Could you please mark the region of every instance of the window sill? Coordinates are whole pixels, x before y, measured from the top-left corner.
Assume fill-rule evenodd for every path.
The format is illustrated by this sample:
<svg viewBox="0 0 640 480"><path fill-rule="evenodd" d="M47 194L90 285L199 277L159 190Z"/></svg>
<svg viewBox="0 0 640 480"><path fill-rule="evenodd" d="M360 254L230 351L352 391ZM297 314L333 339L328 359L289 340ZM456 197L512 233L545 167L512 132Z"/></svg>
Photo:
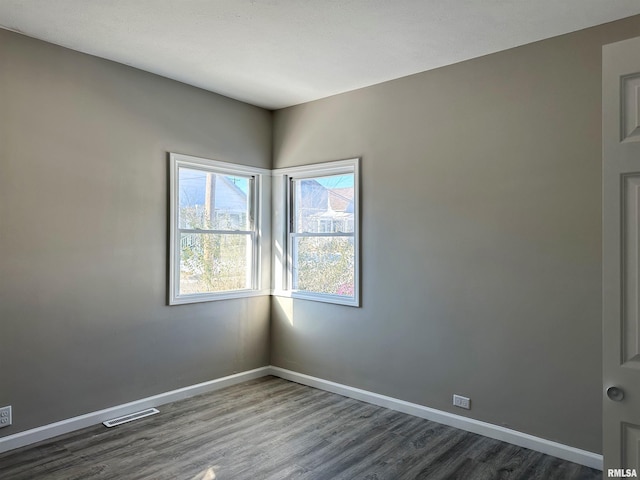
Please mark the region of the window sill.
<svg viewBox="0 0 640 480"><path fill-rule="evenodd" d="M272 290L271 295L279 297L313 301L360 308L360 302L356 299L337 296L317 294L310 293L294 292L287 290Z"/></svg>
<svg viewBox="0 0 640 480"><path fill-rule="evenodd" d="M201 294L185 295L170 299L169 304L171 306L216 301L263 296L269 296L271 292L268 290L238 290L240 291L224 292L213 294Z"/></svg>

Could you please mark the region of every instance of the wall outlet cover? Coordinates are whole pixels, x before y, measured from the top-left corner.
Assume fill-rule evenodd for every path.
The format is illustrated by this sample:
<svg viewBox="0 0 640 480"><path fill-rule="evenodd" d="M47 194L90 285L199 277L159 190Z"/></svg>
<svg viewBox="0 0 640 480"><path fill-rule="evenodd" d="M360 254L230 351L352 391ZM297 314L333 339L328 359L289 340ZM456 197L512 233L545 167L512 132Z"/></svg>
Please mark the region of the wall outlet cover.
<svg viewBox="0 0 640 480"><path fill-rule="evenodd" d="M470 398L457 395L453 394L453 405L462 408L466 409L470 409Z"/></svg>
<svg viewBox="0 0 640 480"><path fill-rule="evenodd" d="M12 423L12 408L11 406L7 406L5 407L0 407L0 428L10 426Z"/></svg>

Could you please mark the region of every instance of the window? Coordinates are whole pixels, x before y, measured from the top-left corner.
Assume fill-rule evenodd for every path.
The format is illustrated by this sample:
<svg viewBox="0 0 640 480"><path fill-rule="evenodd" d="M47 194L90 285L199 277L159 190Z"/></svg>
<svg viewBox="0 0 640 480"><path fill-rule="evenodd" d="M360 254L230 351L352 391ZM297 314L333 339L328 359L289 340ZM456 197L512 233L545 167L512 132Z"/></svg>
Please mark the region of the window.
<svg viewBox="0 0 640 480"><path fill-rule="evenodd" d="M283 169L273 171L170 153L169 244L169 304L173 305L269 294L263 287L271 282L273 294L352 306L360 306L359 281L359 200L358 159ZM272 197L275 209L271 210Z"/></svg>
<svg viewBox="0 0 640 480"><path fill-rule="evenodd" d="M259 210L259 199L262 175L258 169L171 153L170 161L170 304L192 303L260 294L259 261L260 249Z"/></svg>
<svg viewBox="0 0 640 480"><path fill-rule="evenodd" d="M359 306L359 209L358 186L358 159L322 164L277 170L275 175L282 175L280 198L284 200L281 210L286 210L286 225L281 226L286 232L276 250L286 251L279 262L275 261L276 271L280 262L283 277L278 281L280 289L295 297L354 306Z"/></svg>

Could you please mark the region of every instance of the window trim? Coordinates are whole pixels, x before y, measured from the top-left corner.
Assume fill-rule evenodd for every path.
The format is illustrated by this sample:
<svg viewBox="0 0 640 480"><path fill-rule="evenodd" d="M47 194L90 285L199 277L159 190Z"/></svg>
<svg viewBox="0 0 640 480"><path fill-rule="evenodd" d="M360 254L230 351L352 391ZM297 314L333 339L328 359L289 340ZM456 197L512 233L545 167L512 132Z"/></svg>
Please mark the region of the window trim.
<svg viewBox="0 0 640 480"><path fill-rule="evenodd" d="M276 230L279 234L273 251L281 251L283 255L279 262L274 262L273 269L275 287L271 294L275 295L356 307L361 307L360 270L360 232L361 228L360 219L360 197L359 158L277 169L272 171L274 178L274 203L276 214L281 216L280 225L276 226ZM291 187L291 181L341 174L354 174L354 180L354 277L354 296L350 297L294 290L292 288L293 273L292 244L292 237L293 193Z"/></svg>
<svg viewBox="0 0 640 480"><path fill-rule="evenodd" d="M269 291L262 290L262 271L263 237L262 233L263 205L262 196L264 184L264 177L270 174L269 170L174 153L169 153L169 254L168 277L168 305L177 305L267 295ZM250 204L252 241L251 288L230 291L188 294L179 295L180 256L179 239L179 198L178 185L179 177L178 172L181 167L205 171L220 174L227 174L253 178L250 196Z"/></svg>

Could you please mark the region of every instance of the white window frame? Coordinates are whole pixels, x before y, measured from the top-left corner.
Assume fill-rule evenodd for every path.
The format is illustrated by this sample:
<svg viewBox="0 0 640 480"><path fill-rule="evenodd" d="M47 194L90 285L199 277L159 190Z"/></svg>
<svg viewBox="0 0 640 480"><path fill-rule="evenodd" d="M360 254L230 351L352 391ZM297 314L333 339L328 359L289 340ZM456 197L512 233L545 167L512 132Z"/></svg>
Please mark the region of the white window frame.
<svg viewBox="0 0 640 480"><path fill-rule="evenodd" d="M274 185L274 205L275 209L274 222L274 242L273 249L276 254L273 260L273 278L274 288L271 294L283 296L356 307L361 306L360 291L360 221L359 158L350 159L302 166L277 169L272 172ZM293 194L290 181L342 174L354 174L354 230L353 234L354 242L354 297L348 297L312 292L300 291L292 289L293 277L292 239L294 234L292 217L293 213Z"/></svg>
<svg viewBox="0 0 640 480"><path fill-rule="evenodd" d="M169 158L170 167L169 172L169 288L168 305L177 305L256 296L269 294L268 290L262 290L263 281L262 276L263 234L262 230L264 201L263 202L265 180L270 174L269 170L174 153L170 153ZM249 207L251 217L249 230L237 233L244 234L251 233L252 255L250 268L251 288L228 291L187 294L179 294L180 266L180 234L184 229L179 228L179 177L178 172L180 167L199 170L216 174L233 175L252 178L249 197L251 203Z"/></svg>

